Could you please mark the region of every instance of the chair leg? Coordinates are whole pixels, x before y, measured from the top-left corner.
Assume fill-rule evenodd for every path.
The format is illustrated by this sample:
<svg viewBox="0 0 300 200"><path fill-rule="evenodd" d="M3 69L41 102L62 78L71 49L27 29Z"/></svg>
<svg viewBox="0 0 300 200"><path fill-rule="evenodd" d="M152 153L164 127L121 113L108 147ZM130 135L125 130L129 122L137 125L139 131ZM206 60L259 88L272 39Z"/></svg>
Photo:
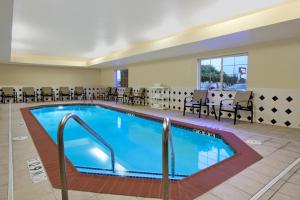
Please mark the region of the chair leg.
<svg viewBox="0 0 300 200"><path fill-rule="evenodd" d="M211 115L210 114L210 110L208 105L206 109L207 109L207 116Z"/></svg>
<svg viewBox="0 0 300 200"><path fill-rule="evenodd" d="M199 118L201 118L202 106L203 105L200 105L199 112Z"/></svg>
<svg viewBox="0 0 300 200"><path fill-rule="evenodd" d="M209 112L209 105L207 105L207 115L208 117L210 113Z"/></svg>
<svg viewBox="0 0 300 200"><path fill-rule="evenodd" d="M251 123L253 123L253 106L251 109Z"/></svg>
<svg viewBox="0 0 300 200"><path fill-rule="evenodd" d="M234 119L234 125L236 125L237 112L237 108L235 108Z"/></svg>
<svg viewBox="0 0 300 200"><path fill-rule="evenodd" d="M220 106L219 111L218 121L220 121L221 114L222 108L222 106ZM216 112L216 111L215 110L215 112Z"/></svg>

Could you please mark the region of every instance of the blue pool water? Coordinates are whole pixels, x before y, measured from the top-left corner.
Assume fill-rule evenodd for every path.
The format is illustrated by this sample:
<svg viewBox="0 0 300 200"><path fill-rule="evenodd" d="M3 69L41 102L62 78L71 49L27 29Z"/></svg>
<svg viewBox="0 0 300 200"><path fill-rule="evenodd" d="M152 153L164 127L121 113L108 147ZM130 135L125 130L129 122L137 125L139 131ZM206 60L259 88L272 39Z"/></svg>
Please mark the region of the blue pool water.
<svg viewBox="0 0 300 200"><path fill-rule="evenodd" d="M111 170L111 160L109 150L72 119L67 123L64 134L65 144L65 152L68 158L80 173L106 174L126 176L157 178L161 178L162 166L162 150L161 146L162 130L162 122L147 119L93 105L70 105L66 106L57 106L43 107L30 110L35 117L41 124L56 144L57 142L57 131L60 120L68 113L75 113L111 145L115 152L116 160L116 170L113 174ZM219 162L234 155L234 150L219 138L207 135L201 132L175 126L171 126L174 148L175 156L175 177L169 177L175 179L181 179Z"/></svg>

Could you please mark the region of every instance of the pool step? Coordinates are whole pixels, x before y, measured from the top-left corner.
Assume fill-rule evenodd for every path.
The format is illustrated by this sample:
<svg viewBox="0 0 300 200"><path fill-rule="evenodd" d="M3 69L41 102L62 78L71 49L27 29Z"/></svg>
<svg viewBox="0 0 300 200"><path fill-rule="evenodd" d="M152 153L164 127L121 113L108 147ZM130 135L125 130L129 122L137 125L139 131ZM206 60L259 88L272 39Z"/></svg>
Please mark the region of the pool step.
<svg viewBox="0 0 300 200"><path fill-rule="evenodd" d="M159 179L163 178L162 177L162 173L145 172L131 171L119 171L117 170L114 172L113 173L111 169L109 169L93 168L89 167L75 166L80 173L93 174L103 175L118 176L130 177L139 178ZM183 175L175 174L175 176L173 178L170 173L170 177L168 177L172 180L180 180L186 177L187 177L187 175Z"/></svg>

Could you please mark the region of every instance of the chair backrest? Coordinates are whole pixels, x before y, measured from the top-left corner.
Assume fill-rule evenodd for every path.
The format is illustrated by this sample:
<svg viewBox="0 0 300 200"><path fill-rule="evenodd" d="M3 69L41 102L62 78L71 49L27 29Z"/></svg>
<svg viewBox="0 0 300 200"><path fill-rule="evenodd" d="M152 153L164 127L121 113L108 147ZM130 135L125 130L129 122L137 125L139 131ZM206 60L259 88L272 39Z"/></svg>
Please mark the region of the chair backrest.
<svg viewBox="0 0 300 200"><path fill-rule="evenodd" d="M74 89L74 94L78 95L82 95L84 92L84 88L80 86L76 86Z"/></svg>
<svg viewBox="0 0 300 200"><path fill-rule="evenodd" d="M50 95L48 96L52 95L53 91L53 88L51 87L42 87L41 90L43 95Z"/></svg>
<svg viewBox="0 0 300 200"><path fill-rule="evenodd" d="M14 88L12 87L3 87L2 90L2 94L5 96L13 96L14 94Z"/></svg>
<svg viewBox="0 0 300 200"><path fill-rule="evenodd" d="M34 88L32 87L23 87L22 90L24 94L30 96L34 96L35 95Z"/></svg>
<svg viewBox="0 0 300 200"><path fill-rule="evenodd" d="M117 88L115 87L114 86L111 90L111 94L115 96L117 95Z"/></svg>
<svg viewBox="0 0 300 200"><path fill-rule="evenodd" d="M111 92L112 87L111 89L111 87L107 87L105 90L105 94L106 93L110 94Z"/></svg>
<svg viewBox="0 0 300 200"><path fill-rule="evenodd" d="M197 102L201 102L199 101L205 102L205 99L206 101L208 91L206 90L194 90L193 96L192 97L192 101Z"/></svg>
<svg viewBox="0 0 300 200"><path fill-rule="evenodd" d="M60 87L59 90L60 93L64 95L69 95L70 94L70 90L69 87Z"/></svg>
<svg viewBox="0 0 300 200"><path fill-rule="evenodd" d="M127 96L131 96L132 94L132 89L133 88L129 87L125 89L124 95Z"/></svg>
<svg viewBox="0 0 300 200"><path fill-rule="evenodd" d="M138 96L141 97L145 97L145 93L146 89L144 88L140 88L138 92Z"/></svg>
<svg viewBox="0 0 300 200"><path fill-rule="evenodd" d="M249 103L252 97L252 91L247 91L241 92L243 91L237 91L233 102L235 104L239 103L238 104L243 107L248 107L249 105Z"/></svg>

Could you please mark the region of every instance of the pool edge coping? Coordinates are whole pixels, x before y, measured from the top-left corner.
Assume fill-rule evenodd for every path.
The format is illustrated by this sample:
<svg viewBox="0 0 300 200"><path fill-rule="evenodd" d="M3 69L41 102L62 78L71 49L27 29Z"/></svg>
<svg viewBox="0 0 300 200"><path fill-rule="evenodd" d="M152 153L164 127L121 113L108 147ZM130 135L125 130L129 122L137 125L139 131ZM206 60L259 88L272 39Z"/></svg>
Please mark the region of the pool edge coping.
<svg viewBox="0 0 300 200"><path fill-rule="evenodd" d="M176 120L172 120L172 124L177 126L186 127L190 129L197 129L208 132L211 132L219 136L236 151L235 155L196 173L189 176L184 179L170 182L171 189L170 193L172 199L193 199L208 191L248 167L262 158L258 153L231 132L205 127ZM68 180L68 189L91 192L123 195L158 198L162 196L161 186L161 180L157 179L138 178L102 175L80 174L68 159L66 159L66 165ZM42 105L20 108L24 120L46 170L50 181L54 188L60 188L57 145L53 141L43 127L33 115L30 111L30 109L53 106L76 105L93 105L102 107L121 112L130 113L140 117L146 118L158 121L162 121L163 117L148 114L98 103L94 104L72 103L63 103L59 104ZM118 185L123 187L113 187Z"/></svg>

